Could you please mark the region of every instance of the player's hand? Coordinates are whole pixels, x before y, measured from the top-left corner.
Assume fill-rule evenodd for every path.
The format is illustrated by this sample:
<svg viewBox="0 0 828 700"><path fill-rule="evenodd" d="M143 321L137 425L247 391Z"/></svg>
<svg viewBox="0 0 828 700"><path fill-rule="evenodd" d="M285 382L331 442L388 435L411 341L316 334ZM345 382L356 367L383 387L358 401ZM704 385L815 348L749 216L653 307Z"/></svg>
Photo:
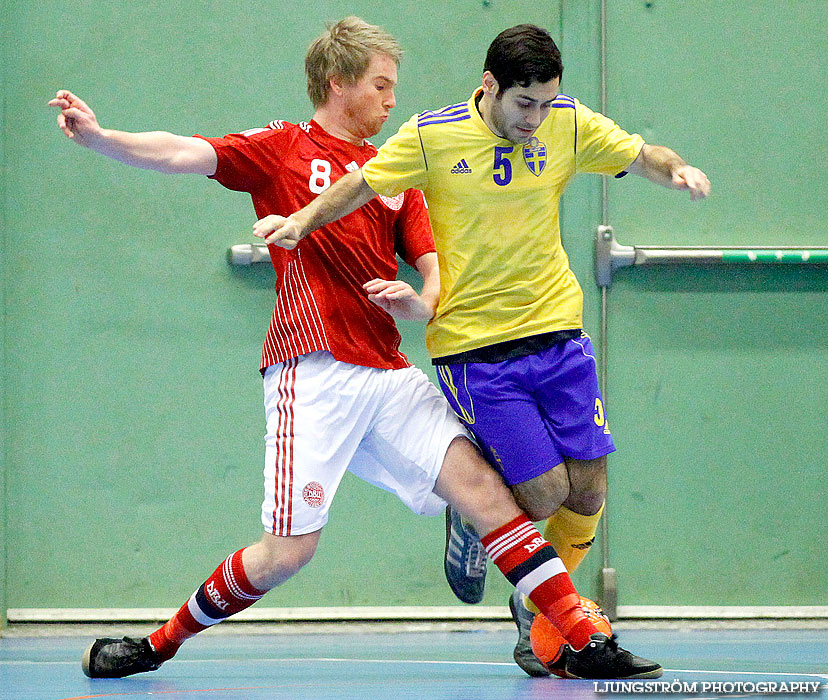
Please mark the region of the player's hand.
<svg viewBox="0 0 828 700"><path fill-rule="evenodd" d="M269 215L256 222L253 227L254 235L265 240L268 245L275 245L289 250L295 248L305 235L299 223L292 217L284 217L276 215Z"/></svg>
<svg viewBox="0 0 828 700"><path fill-rule="evenodd" d="M691 201L696 201L704 198L709 195L711 187L710 183L704 172L690 165L684 165L675 169L672 174L672 179L673 185L676 189L689 190Z"/></svg>
<svg viewBox="0 0 828 700"><path fill-rule="evenodd" d="M400 280L392 280L374 279L362 285L371 301L395 318L405 320L430 320L434 314L434 309L430 307L410 285Z"/></svg>
<svg viewBox="0 0 828 700"><path fill-rule="evenodd" d="M61 110L57 117L57 122L59 127L67 137L84 146L89 146L93 140L99 137L102 131L95 114L86 103L68 90L60 90L56 93L56 97L47 104L51 107L56 107Z"/></svg>

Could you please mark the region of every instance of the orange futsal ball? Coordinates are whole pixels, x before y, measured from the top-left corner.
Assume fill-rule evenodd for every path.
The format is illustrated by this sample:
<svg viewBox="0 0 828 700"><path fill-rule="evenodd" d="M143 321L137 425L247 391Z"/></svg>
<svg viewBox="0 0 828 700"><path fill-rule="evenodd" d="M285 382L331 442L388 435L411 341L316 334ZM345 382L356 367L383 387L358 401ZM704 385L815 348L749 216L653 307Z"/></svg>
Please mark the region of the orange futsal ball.
<svg viewBox="0 0 828 700"><path fill-rule="evenodd" d="M536 657L546 664L555 659L558 655L561 646L567 642L551 622L543 614L537 614L530 630L531 647ZM580 602L581 606L588 620L601 632L611 637L612 633L610 621L601 608L594 601L580 596Z"/></svg>

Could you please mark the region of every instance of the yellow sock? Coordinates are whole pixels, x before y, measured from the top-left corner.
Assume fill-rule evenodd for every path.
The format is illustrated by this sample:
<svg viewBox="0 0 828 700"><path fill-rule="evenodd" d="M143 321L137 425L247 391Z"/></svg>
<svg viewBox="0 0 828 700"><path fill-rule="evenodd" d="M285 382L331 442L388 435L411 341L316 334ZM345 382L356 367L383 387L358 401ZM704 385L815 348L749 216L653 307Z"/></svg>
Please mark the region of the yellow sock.
<svg viewBox="0 0 828 700"><path fill-rule="evenodd" d="M587 554L594 540L600 519L604 509L603 504L598 512L592 515L584 515L576 513L562 505L546 522L544 533L544 537L553 547L562 561L571 576ZM525 599L526 608L536 613L540 612L529 599Z"/></svg>

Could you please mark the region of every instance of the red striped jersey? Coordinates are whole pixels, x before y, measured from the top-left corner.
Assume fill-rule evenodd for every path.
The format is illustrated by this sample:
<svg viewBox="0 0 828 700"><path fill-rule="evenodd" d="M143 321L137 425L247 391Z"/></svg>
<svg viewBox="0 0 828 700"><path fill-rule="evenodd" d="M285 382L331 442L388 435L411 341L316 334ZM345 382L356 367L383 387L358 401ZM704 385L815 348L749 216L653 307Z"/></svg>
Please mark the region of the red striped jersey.
<svg viewBox="0 0 828 700"><path fill-rule="evenodd" d="M270 245L269 252L277 275L275 308L263 349L260 369L317 350L327 350L338 360L353 364L386 369L407 367L410 363L399 350L400 336L392 317L369 301L361 285L374 278L395 279L398 269L396 254L412 265L420 255L435 251L423 195L419 190L409 190L395 197L378 197L356 211L304 238L293 251ZM273 214L286 216L302 208L344 174L360 167L378 151L369 141L360 147L332 136L314 121L297 125L276 120L267 127L206 140L217 150L218 166L213 178L228 189L249 192L258 218Z"/></svg>

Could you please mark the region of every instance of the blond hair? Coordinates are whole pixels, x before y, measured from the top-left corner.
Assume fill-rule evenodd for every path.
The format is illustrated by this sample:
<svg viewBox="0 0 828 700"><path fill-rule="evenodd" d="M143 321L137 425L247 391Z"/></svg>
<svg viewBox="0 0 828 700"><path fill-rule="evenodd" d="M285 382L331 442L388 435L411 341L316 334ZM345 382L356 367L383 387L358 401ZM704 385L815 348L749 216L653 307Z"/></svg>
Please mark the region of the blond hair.
<svg viewBox="0 0 828 700"><path fill-rule="evenodd" d="M308 50L305 61L308 94L314 107L318 108L324 105L328 99L331 78L337 77L347 84L355 84L365 73L372 56L376 54L386 54L399 66L403 51L396 39L380 28L369 24L356 16L349 16L333 25L328 25L327 30L312 43Z"/></svg>

